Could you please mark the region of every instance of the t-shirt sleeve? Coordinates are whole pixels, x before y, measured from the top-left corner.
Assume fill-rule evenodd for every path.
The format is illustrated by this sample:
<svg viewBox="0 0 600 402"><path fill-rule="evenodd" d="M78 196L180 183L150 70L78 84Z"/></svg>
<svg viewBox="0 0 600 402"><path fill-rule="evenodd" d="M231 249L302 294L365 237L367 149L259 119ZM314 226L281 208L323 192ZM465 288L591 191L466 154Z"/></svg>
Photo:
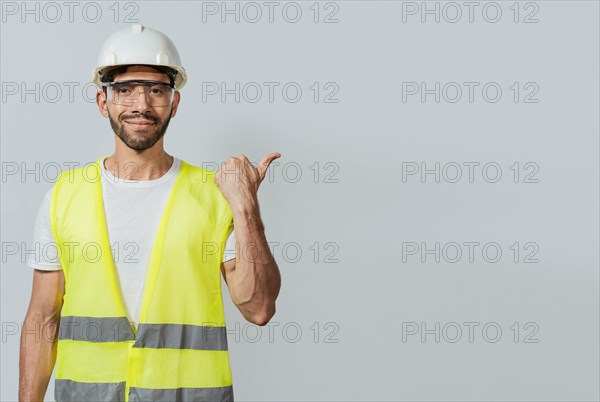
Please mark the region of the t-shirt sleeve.
<svg viewBox="0 0 600 402"><path fill-rule="evenodd" d="M230 260L236 257L236 245L235 234L233 228L233 222L232 222L229 228L230 232L227 239L223 257L223 262Z"/></svg>
<svg viewBox="0 0 600 402"><path fill-rule="evenodd" d="M50 208L52 193L52 188L46 192L36 217L33 238L33 242L26 252L27 256L26 265L34 269L47 270L61 270L62 268L58 255L57 248L50 224Z"/></svg>

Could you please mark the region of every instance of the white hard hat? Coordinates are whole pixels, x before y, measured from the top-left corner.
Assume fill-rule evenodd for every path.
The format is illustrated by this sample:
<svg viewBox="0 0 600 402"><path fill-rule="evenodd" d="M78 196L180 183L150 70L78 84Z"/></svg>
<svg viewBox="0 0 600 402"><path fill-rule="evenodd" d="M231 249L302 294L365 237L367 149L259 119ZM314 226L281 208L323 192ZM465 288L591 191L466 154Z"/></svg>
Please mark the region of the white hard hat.
<svg viewBox="0 0 600 402"><path fill-rule="evenodd" d="M102 76L108 71L118 66L131 65L146 65L167 67L176 71L173 78L176 90L180 90L185 84L187 80L186 70L181 66L180 56L173 42L162 32L144 26L140 24L136 24L129 27L115 32L105 41L99 53L97 65L93 72L92 81L101 89Z"/></svg>

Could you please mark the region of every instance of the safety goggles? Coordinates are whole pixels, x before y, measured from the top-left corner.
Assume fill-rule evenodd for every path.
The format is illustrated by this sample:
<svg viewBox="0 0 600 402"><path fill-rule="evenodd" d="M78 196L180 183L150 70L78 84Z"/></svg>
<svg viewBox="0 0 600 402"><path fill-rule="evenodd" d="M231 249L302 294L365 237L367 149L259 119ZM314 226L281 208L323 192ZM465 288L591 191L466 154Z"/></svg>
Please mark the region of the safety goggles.
<svg viewBox="0 0 600 402"><path fill-rule="evenodd" d="M102 83L102 86L107 88L107 97L115 104L128 106L138 103L140 92L144 92L146 101L149 105L158 107L163 106L169 106L172 100L174 91L174 85L160 81L146 80L125 80L121 81Z"/></svg>

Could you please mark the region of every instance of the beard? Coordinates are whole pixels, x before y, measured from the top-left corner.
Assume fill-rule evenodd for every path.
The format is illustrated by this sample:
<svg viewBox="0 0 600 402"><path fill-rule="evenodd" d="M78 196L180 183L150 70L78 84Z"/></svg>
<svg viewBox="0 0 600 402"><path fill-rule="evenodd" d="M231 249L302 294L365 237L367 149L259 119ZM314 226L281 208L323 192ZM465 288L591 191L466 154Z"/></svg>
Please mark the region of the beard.
<svg viewBox="0 0 600 402"><path fill-rule="evenodd" d="M152 147L163 137L168 127L171 117L170 112L164 122L158 117L148 113L143 114L139 113L128 115L123 115L119 116L118 121L114 120L109 111L109 118L111 126L115 134L130 148L137 151L143 151ZM135 119L144 119L154 124L143 130L138 130L127 126L126 120L132 120Z"/></svg>

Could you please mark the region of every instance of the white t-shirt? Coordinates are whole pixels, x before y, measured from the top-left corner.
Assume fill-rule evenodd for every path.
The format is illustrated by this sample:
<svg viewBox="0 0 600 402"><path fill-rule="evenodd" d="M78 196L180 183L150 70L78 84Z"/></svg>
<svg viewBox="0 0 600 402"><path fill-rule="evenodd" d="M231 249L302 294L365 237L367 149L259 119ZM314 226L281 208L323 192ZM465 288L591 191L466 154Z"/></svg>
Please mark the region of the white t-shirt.
<svg viewBox="0 0 600 402"><path fill-rule="evenodd" d="M156 232L171 190L181 168L181 160L175 157L172 166L162 177L152 180L127 181L116 177L105 168L103 159L101 164L103 197L110 244L117 270L122 292L129 318L138 325L143 292L150 255ZM33 243L36 252L28 254L27 265L34 269L47 270L61 270L61 266L50 224L50 208L52 188L45 195L36 218ZM232 223L224 252L223 262L235 258L235 237Z"/></svg>

